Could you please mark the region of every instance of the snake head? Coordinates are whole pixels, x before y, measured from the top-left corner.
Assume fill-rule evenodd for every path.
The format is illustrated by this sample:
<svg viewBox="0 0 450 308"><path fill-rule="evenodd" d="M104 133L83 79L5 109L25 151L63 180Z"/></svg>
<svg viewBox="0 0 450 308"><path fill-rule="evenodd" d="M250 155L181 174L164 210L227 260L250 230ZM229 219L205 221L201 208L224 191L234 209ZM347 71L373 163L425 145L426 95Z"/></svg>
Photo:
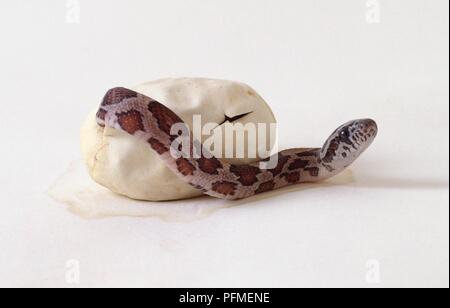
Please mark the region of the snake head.
<svg viewBox="0 0 450 308"><path fill-rule="evenodd" d="M352 163L357 158L370 146L376 137L378 132L378 128L376 122L370 119L361 119L357 120L351 121L339 127L329 138L322 149L320 157L323 163L341 167L346 167Z"/></svg>

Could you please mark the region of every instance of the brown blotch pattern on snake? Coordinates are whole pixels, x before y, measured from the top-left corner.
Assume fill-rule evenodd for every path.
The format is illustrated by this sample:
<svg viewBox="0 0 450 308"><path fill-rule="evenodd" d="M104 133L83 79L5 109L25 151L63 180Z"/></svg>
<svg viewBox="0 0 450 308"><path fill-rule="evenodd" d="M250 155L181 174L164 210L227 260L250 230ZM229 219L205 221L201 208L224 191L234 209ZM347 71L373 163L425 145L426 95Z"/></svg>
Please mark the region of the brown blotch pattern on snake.
<svg viewBox="0 0 450 308"><path fill-rule="evenodd" d="M224 182L217 182L212 185L212 190L216 192L225 196L233 196L235 193L237 186L237 184L232 182L222 181Z"/></svg>
<svg viewBox="0 0 450 308"><path fill-rule="evenodd" d="M124 99L135 98L139 95L134 91L124 88L116 88L107 92L102 102L102 105L105 106L114 105L122 102Z"/></svg>
<svg viewBox="0 0 450 308"><path fill-rule="evenodd" d="M208 192L207 191L205 188L199 185L191 183L189 183L190 186L194 188L203 192L204 193Z"/></svg>
<svg viewBox="0 0 450 308"><path fill-rule="evenodd" d="M103 121L105 121L105 116L106 118L107 111L102 108L100 108L97 113L96 116L99 119Z"/></svg>
<svg viewBox="0 0 450 308"><path fill-rule="evenodd" d="M180 158L176 160L177 168L180 173L185 176L191 176L194 174L195 168L189 161L184 158Z"/></svg>
<svg viewBox="0 0 450 308"><path fill-rule="evenodd" d="M295 172L291 173L286 173L281 176L281 177L286 179L287 182L293 184L298 183L300 180L300 172Z"/></svg>
<svg viewBox="0 0 450 308"><path fill-rule="evenodd" d="M335 169L331 166L327 164L322 164L325 169L327 169L327 171L331 173L335 171Z"/></svg>
<svg viewBox="0 0 450 308"><path fill-rule="evenodd" d="M297 170L305 168L309 163L309 161L301 159L297 159L289 165L289 170L294 171L292 170Z"/></svg>
<svg viewBox="0 0 450 308"><path fill-rule="evenodd" d="M272 191L275 187L275 182L273 181L269 181L261 184L255 192L257 194L264 193L270 191Z"/></svg>
<svg viewBox="0 0 450 308"><path fill-rule="evenodd" d="M317 152L321 149L313 149L305 151L304 151L296 154L297 157L302 158L311 157L315 157L317 156Z"/></svg>
<svg viewBox="0 0 450 308"><path fill-rule="evenodd" d="M279 155L278 162L277 166L273 169L269 170L269 172L271 172L274 177L275 177L280 174L283 170L284 166L285 166L289 159L289 158L285 156Z"/></svg>
<svg viewBox="0 0 450 308"><path fill-rule="evenodd" d="M218 170L223 168L223 167L221 163L217 158L213 157L208 159L208 158L203 157L199 159L197 159L197 161L199 165L199 169L207 174L216 175L218 174Z"/></svg>
<svg viewBox="0 0 450 308"><path fill-rule="evenodd" d="M230 168L230 172L231 172L237 176L240 183L245 186L251 186L257 182L258 182L258 180L257 175L261 173L261 170L258 168L253 166L245 165L239 166L241 165L232 165Z"/></svg>
<svg viewBox="0 0 450 308"><path fill-rule="evenodd" d="M153 101L148 104L148 108L151 113L152 113L154 118L156 118L158 125L159 128L165 133L170 136L171 134L171 130L172 126L179 123L183 123L183 121L176 115L172 112L168 112L168 108L155 101Z"/></svg>
<svg viewBox="0 0 450 308"><path fill-rule="evenodd" d="M123 130L132 135L136 133L138 131L145 131L144 127L141 113L133 109L127 112L117 114L118 123Z"/></svg>
<svg viewBox="0 0 450 308"><path fill-rule="evenodd" d="M311 167L309 168L305 168L304 170L308 172L309 172L310 176L314 177L318 177L319 175L320 169L317 167Z"/></svg>
<svg viewBox="0 0 450 308"><path fill-rule="evenodd" d="M327 151L323 159L322 158L323 162L327 163L331 163L336 155L336 152L339 147L339 142L340 142L338 138L336 138L331 141Z"/></svg>
<svg viewBox="0 0 450 308"><path fill-rule="evenodd" d="M151 146L153 150L154 150L159 154L161 155L169 151L169 149L162 143L156 139L154 138L150 138L148 141L148 142Z"/></svg>

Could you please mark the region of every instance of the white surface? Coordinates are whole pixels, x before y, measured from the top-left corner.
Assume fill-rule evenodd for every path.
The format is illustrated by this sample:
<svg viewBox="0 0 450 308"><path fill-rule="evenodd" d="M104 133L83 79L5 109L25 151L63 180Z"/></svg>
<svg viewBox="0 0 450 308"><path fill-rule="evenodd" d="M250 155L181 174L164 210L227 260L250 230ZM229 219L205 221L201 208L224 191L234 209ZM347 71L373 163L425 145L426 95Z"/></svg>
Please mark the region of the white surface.
<svg viewBox="0 0 450 308"><path fill-rule="evenodd" d="M267 1L259 0L199 1L131 1L81 0L81 24L66 24L65 1L2 0L0 4L0 34L3 40L0 55L0 83L2 88L0 132L0 207L0 286L193 286L263 287L340 286L375 287L404 286L449 287L448 139L448 0L381 0L380 23L367 23L365 1ZM289 192L246 201L188 222L122 216L100 219L79 217L45 194L72 162L80 158L78 130L93 101L101 98L106 90L117 85L131 85L147 80L171 76L202 76L237 80L249 83L271 104L278 118L282 147L320 145L333 129L349 119L369 116L379 121L380 135L370 151L353 166L354 182L300 187ZM66 263L73 258L80 262L80 285L66 283ZM378 260L381 284L368 284L366 278L368 260ZM217 206L217 200L200 199L186 202L195 209L195 202Z"/></svg>

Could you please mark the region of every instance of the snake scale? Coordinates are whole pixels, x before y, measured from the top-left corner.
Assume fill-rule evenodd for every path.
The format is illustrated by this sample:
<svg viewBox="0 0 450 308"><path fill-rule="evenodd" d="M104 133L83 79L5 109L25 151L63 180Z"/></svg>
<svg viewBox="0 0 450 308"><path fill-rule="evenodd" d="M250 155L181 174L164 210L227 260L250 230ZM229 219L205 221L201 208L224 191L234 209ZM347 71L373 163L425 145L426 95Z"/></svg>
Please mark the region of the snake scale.
<svg viewBox="0 0 450 308"><path fill-rule="evenodd" d="M185 155L178 157L173 155L174 140L180 135L173 135L172 127L176 124L184 124L180 117L163 105L151 98L126 88L114 88L107 92L97 113L97 124L103 127L107 126L127 133L145 141L161 158L169 169L190 185L200 190L205 194L213 197L230 200L241 199L287 186L307 182L315 182L324 180L334 176L341 172L351 164L366 150L376 137L378 129L375 121L368 119L350 121L336 129L322 148L308 149L291 149L279 152L275 157L275 164L269 169L261 168L261 162L251 164L239 165L230 164L209 154L198 141L191 140L192 149L200 149L200 154L197 158L192 155Z"/></svg>

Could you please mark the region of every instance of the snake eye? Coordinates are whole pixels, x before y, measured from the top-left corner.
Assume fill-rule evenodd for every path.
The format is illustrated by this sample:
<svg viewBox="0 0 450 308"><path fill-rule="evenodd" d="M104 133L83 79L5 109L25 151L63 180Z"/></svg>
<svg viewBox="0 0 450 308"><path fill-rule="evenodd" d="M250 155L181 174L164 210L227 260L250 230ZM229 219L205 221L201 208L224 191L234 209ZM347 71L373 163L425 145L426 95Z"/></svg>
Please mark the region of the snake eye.
<svg viewBox="0 0 450 308"><path fill-rule="evenodd" d="M343 130L340 134L341 137L347 139L351 138L350 137L350 134L348 130L349 129L344 129L346 130Z"/></svg>

